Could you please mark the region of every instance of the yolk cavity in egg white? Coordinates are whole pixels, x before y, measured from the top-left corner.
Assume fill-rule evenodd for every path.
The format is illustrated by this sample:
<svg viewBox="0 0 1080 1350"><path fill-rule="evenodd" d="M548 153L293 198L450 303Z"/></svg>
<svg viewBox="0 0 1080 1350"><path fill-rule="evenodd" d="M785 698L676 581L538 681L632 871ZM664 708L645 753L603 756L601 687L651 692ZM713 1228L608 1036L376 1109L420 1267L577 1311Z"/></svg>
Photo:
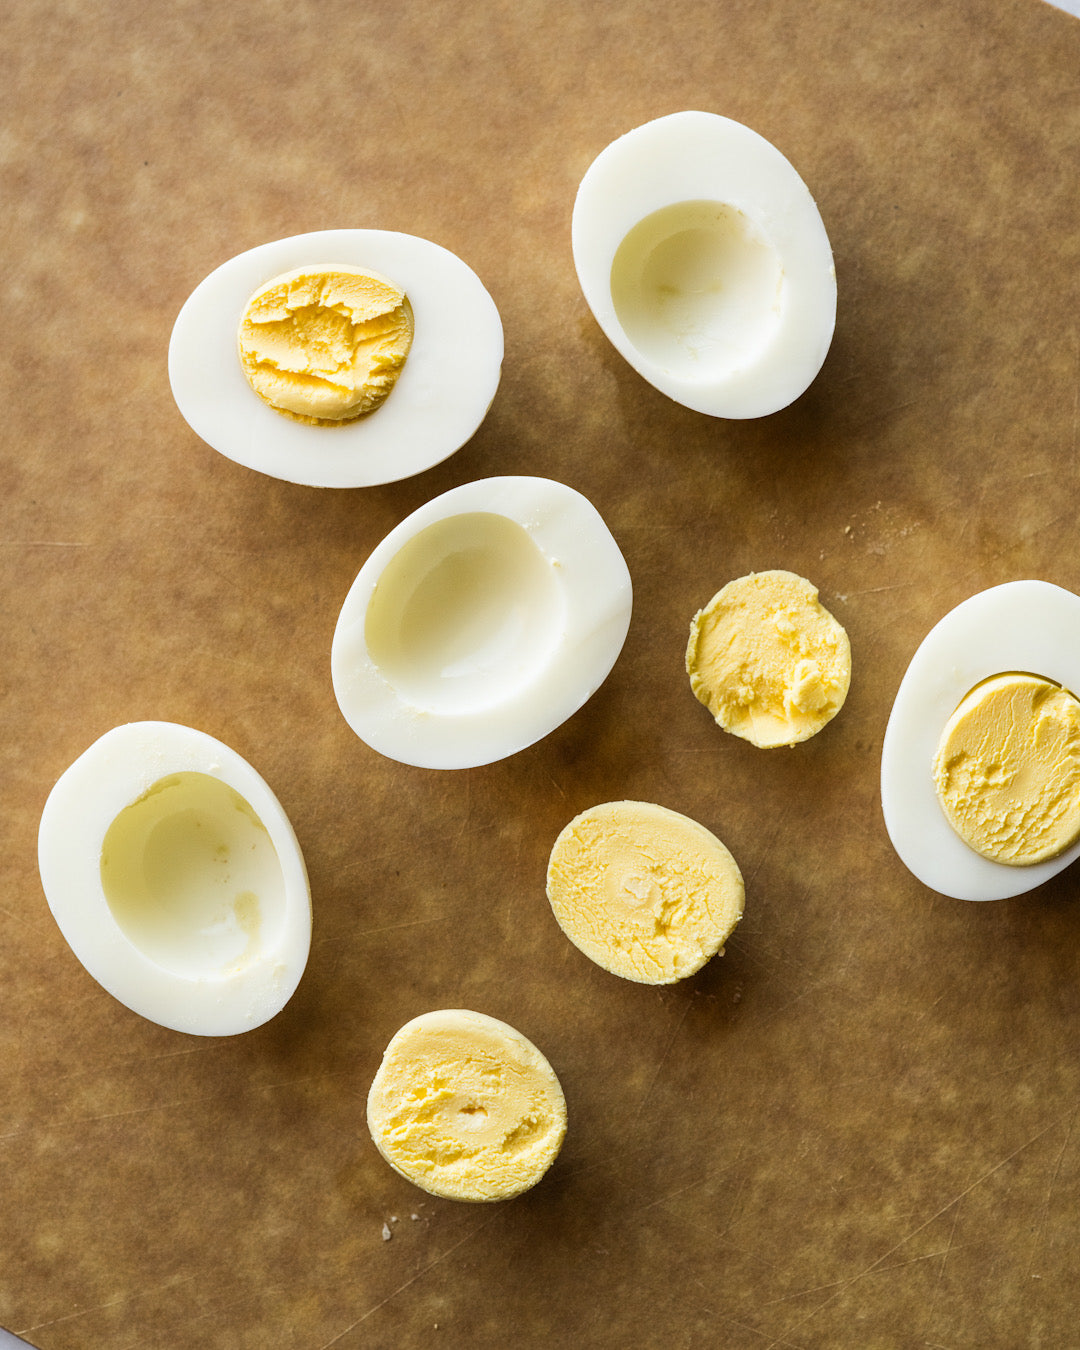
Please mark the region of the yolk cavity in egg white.
<svg viewBox="0 0 1080 1350"><path fill-rule="evenodd" d="M690 381L736 369L754 362L767 347L780 323L780 294L784 268L775 249L744 213L718 201L679 202L657 211L634 227L620 245L611 269L611 292L616 315L629 339L643 356Z"/></svg>
<svg viewBox="0 0 1080 1350"><path fill-rule="evenodd" d="M238 970L251 963L264 941L272 945L282 923L285 904L284 876L269 834L248 803L238 793L210 775L187 772L166 777L115 817L104 839L101 856L101 881L112 915L131 942L152 961L175 974L196 979L216 971Z"/></svg>
<svg viewBox="0 0 1080 1350"><path fill-rule="evenodd" d="M364 625L369 653L385 675L417 708L450 713L472 712L514 695L549 659L560 632L563 604L555 576L526 529L517 522L493 513L469 513L440 520L415 535L393 558L378 581Z"/></svg>

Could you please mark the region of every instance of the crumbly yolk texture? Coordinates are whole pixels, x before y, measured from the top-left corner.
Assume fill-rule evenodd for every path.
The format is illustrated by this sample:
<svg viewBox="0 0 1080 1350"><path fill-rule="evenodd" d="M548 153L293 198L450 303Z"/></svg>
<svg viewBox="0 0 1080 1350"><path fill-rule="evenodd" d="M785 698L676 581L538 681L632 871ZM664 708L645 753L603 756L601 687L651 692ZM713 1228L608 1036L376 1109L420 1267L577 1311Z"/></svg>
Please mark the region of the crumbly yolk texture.
<svg viewBox="0 0 1080 1350"><path fill-rule="evenodd" d="M1031 865L1057 856L1080 838L1080 702L1073 694L1044 678L1023 673L1003 673L982 682L967 694L944 727L934 762L935 788L948 821L964 842L981 855L999 863L1018 866Z"/></svg>
<svg viewBox="0 0 1080 1350"><path fill-rule="evenodd" d="M390 1041L368 1095L367 1118L372 1138L385 1159L402 1175L431 1194L462 1201L494 1201L512 1198L533 1186L548 1170L561 1148L566 1128L566 1106L561 1086L547 1059L519 1031L495 1019L467 1010L445 1010L423 1015L406 1024Z"/></svg>
<svg viewBox="0 0 1080 1350"><path fill-rule="evenodd" d="M248 301L238 329L239 357L246 377L257 395L279 412L303 423L334 425L353 420L376 409L390 393L404 365L413 337L413 314L404 293L391 281L373 272L346 265L318 265L293 270L266 283Z"/></svg>
<svg viewBox="0 0 1080 1350"><path fill-rule="evenodd" d="M565 934L586 955L609 972L640 983L669 984L694 973L720 951L743 914L745 885L735 859L717 837L692 819L656 804L623 801L599 805L580 814L565 827L552 847L547 874L547 893L554 914Z"/></svg>
<svg viewBox="0 0 1080 1350"><path fill-rule="evenodd" d="M788 571L774 570L750 574L729 583L693 618L686 655L686 667L693 691L722 728L762 748L794 745L814 735L836 715L846 699L851 673L850 645L845 630L819 602L817 589L806 579Z"/></svg>

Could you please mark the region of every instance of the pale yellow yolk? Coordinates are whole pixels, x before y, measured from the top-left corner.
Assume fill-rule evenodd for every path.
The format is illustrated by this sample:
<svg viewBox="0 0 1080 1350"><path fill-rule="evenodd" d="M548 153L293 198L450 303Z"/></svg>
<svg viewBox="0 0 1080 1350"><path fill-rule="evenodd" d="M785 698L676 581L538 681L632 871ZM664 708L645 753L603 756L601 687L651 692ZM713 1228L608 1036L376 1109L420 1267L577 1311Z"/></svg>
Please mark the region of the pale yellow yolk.
<svg viewBox="0 0 1080 1350"><path fill-rule="evenodd" d="M935 788L948 821L964 841L979 854L1000 863L1019 866L1037 863L1058 855L1080 838L1080 703L1072 694L1050 681L1028 674L1004 673L984 681L966 695L944 728L934 761Z"/></svg>
<svg viewBox="0 0 1080 1350"><path fill-rule="evenodd" d="M810 582L791 572L776 570L750 574L727 584L692 621L685 662L693 691L721 727L763 748L796 744L816 734L842 707L850 685L851 659L848 637L836 619L819 603L817 590Z"/></svg>
<svg viewBox="0 0 1080 1350"><path fill-rule="evenodd" d="M258 396L277 410L301 422L338 425L374 410L389 394L402 369L412 341L413 319L408 300L393 282L375 273L346 265L318 265L293 270L266 283L248 301L238 331L239 356L245 375Z"/></svg>
<svg viewBox="0 0 1080 1350"><path fill-rule="evenodd" d="M739 868L725 846L700 824L674 811L649 803L623 801L599 805L580 814L563 829L552 850L547 873L547 894L557 921L571 941L602 968L632 981L655 984L670 983L694 973L720 950L742 915L745 889Z"/></svg>
<svg viewBox="0 0 1080 1350"><path fill-rule="evenodd" d="M372 1138L385 1159L406 1178L433 1194L463 1201L488 1201L512 1198L534 1185L548 1169L561 1148L566 1128L566 1103L557 1078L544 1056L522 1034L498 1020L466 1010L445 1010L422 1015L406 1025L391 1040L368 1094L367 1119Z"/></svg>

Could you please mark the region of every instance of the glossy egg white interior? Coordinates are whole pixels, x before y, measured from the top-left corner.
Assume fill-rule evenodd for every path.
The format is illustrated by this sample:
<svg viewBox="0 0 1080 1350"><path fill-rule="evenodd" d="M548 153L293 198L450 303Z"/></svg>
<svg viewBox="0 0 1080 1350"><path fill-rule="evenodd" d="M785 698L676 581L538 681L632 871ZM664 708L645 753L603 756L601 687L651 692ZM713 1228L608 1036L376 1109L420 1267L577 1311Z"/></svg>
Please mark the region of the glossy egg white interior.
<svg viewBox="0 0 1080 1350"><path fill-rule="evenodd" d="M804 392L821 368L833 337L836 309L836 281L830 244L815 202L795 169L773 145L744 125L712 113L690 111L659 118L623 135L598 155L581 182L573 211L572 240L575 263L583 293L601 328L622 356L655 387L684 406L718 417L737 419L763 416L783 408Z"/></svg>
<svg viewBox="0 0 1080 1350"><path fill-rule="evenodd" d="M499 385L504 336L496 305L474 272L452 253L427 239L381 230L346 229L307 233L262 245L226 261L197 286L176 318L169 349L169 376L177 407L192 429L213 448L242 465L290 482L321 487L360 487L395 481L421 472L444 460L470 439L484 419ZM253 392L244 374L237 353L237 329L249 297L268 280L303 265L341 263L366 268L386 276L404 291L413 311L414 335L405 365L387 399L370 414L336 427L303 424L274 411Z"/></svg>
<svg viewBox="0 0 1080 1350"><path fill-rule="evenodd" d="M430 768L466 768L499 760L540 740L579 708L606 678L624 643L631 615L631 580L620 550L595 508L578 491L542 478L507 476L471 482L428 502L394 529L365 561L342 607L332 646L332 680L341 711L356 734L376 751L400 762Z"/></svg>
<svg viewBox="0 0 1080 1350"><path fill-rule="evenodd" d="M943 728L967 692L989 676L1014 671L1044 676L1074 693L1080 689L1080 597L1046 581L1026 580L1000 585L969 598L943 617L919 646L899 687L884 737L881 767L881 791L884 819L892 844L909 870L929 888L957 899L979 901L1001 899L1030 891L1056 875L1080 855L1080 842L1049 861L1030 866L1009 866L983 857L965 844L948 823L937 796L933 776L933 760Z"/></svg>
<svg viewBox="0 0 1080 1350"><path fill-rule="evenodd" d="M114 728L89 747L61 776L47 799L39 829L39 871L48 904L68 944L90 974L125 1006L161 1025L193 1034L221 1036L252 1029L277 1014L294 992L307 962L311 931L310 892L302 854L284 810L261 776L229 747L197 730L172 723L140 722Z"/></svg>

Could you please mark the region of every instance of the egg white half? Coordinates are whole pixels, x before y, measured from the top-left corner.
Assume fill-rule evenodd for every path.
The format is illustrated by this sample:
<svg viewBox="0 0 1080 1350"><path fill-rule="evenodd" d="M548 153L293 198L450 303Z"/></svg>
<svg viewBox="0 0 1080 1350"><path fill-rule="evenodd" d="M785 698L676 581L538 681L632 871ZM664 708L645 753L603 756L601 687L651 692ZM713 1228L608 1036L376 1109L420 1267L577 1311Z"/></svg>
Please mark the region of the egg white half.
<svg viewBox="0 0 1080 1350"><path fill-rule="evenodd" d="M309 486L348 488L392 482L425 471L454 453L478 430L494 398L502 372L503 334L497 307L475 273L453 253L425 239L388 230L343 229L302 234L258 246L225 262L199 284L176 318L169 349L169 377L177 407L192 429L209 445L237 463L284 480ZM265 404L248 385L237 354L237 328L249 298L264 282L301 266L342 263L369 269L388 277L405 293L413 311L415 330L407 360L388 398L370 414L337 427L311 426L289 419Z"/></svg>
<svg viewBox="0 0 1080 1350"><path fill-rule="evenodd" d="M1080 689L1080 597L1057 586L1035 579L1002 584L969 598L943 617L918 647L898 690L884 737L881 766L881 797L886 828L898 856L918 879L938 893L960 899L978 901L1001 899L1028 892L1056 875L1080 856L1080 841L1053 859L1031 866L1008 866L983 857L967 846L948 824L934 786L933 761L944 725L967 693L978 683L992 675L1015 671L1044 676L1076 694Z"/></svg>
<svg viewBox="0 0 1080 1350"><path fill-rule="evenodd" d="M222 1036L253 1029L278 1013L295 991L308 959L311 931L311 906L307 873L298 842L283 808L261 776L235 751L204 733L175 723L141 722L118 726L94 742L60 777L46 800L39 828L39 872L48 904L65 939L84 967L110 994L137 1013L164 1026L191 1034ZM127 897L103 879L106 854L128 874ZM120 845L107 844L116 821L131 823ZM239 925L233 908L234 890L248 885ZM176 806L154 805L153 796Z"/></svg>
<svg viewBox="0 0 1080 1350"><path fill-rule="evenodd" d="M582 494L560 483L536 477L506 476L465 483L425 504L389 533L365 561L344 602L333 639L331 662L334 689L342 713L359 738L378 752L403 763L430 768L465 768L493 762L527 747L551 732L583 705L605 679L622 649L631 616L632 586L625 560L601 516Z"/></svg>
<svg viewBox="0 0 1080 1350"><path fill-rule="evenodd" d="M579 281L588 304L604 333L629 364L665 395L694 410L729 419L755 418L780 410L802 394L820 370L832 340L836 311L836 280L830 243L818 209L802 178L778 149L749 127L713 113L686 111L659 118L625 134L602 151L581 180L573 211L572 248Z"/></svg>

